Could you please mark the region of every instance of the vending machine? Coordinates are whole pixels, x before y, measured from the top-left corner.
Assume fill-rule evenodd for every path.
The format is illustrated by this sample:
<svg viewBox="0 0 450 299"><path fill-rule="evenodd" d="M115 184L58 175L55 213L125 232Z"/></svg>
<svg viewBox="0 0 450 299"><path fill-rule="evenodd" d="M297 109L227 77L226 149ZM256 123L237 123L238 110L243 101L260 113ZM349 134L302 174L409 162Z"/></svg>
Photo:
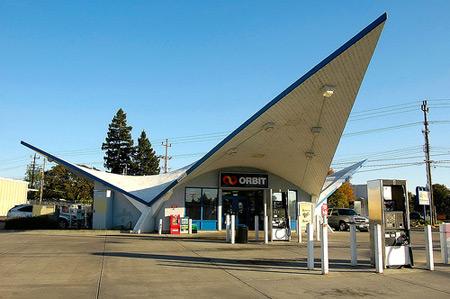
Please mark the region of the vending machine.
<svg viewBox="0 0 450 299"><path fill-rule="evenodd" d="M272 240L277 241L289 241L290 237L290 231L288 207L288 203L287 192L273 192L272 195Z"/></svg>
<svg viewBox="0 0 450 299"><path fill-rule="evenodd" d="M181 219L180 215L170 215L169 220L170 235L171 234L180 234L181 232Z"/></svg>
<svg viewBox="0 0 450 299"><path fill-rule="evenodd" d="M381 228L382 258L385 267L413 266L413 259L410 238L410 231L409 206L407 191L407 185L405 180L397 180L379 179L373 180L367 182L368 198L368 213L370 229L370 237L371 259L372 264L375 264L375 225L380 224Z"/></svg>

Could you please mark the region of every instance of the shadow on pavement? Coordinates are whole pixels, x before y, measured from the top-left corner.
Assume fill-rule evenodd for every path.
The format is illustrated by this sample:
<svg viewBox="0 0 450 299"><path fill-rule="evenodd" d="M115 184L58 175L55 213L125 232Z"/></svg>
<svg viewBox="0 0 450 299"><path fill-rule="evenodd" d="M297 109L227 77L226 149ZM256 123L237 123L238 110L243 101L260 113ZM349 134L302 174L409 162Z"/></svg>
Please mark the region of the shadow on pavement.
<svg viewBox="0 0 450 299"><path fill-rule="evenodd" d="M162 266L177 267L200 268L204 269L209 268L228 270L255 271L260 272L271 272L284 273L288 272L292 274L306 274L304 273L295 273L301 270L307 270L307 262L306 258L296 259L249 259L215 258L196 256L184 256L160 254L121 252L95 252L94 255L109 257L149 259L165 262ZM335 272L375 272L371 266L369 261L358 261L358 266L351 266L350 261L337 259L330 259L329 264L330 270L338 270ZM320 260L315 259L315 269L320 269ZM318 274L315 272L306 272L312 274Z"/></svg>

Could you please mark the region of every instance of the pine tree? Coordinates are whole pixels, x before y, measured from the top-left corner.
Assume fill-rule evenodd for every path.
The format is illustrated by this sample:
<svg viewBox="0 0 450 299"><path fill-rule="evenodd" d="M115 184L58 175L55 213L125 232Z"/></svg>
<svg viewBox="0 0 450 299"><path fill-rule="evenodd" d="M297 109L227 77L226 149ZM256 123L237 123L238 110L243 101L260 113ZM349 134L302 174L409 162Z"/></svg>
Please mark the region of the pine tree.
<svg viewBox="0 0 450 299"><path fill-rule="evenodd" d="M159 159L156 154L144 130L143 130L138 140L138 144L135 149L134 163L133 172L134 175L152 175L159 174L160 170L159 165Z"/></svg>
<svg viewBox="0 0 450 299"><path fill-rule="evenodd" d="M119 109L109 125L107 136L104 143L102 145L102 150L106 151L104 159L104 165L111 173L122 174L126 174L132 165L132 159L134 152L133 140L131 134L132 127L127 125L126 114L122 109Z"/></svg>

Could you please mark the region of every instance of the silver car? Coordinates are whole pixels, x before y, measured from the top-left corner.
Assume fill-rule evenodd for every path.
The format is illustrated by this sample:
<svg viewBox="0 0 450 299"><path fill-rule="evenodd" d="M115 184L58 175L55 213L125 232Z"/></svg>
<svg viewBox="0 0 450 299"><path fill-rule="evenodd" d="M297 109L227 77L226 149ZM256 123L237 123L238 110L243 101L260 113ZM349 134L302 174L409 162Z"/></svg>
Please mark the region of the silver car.
<svg viewBox="0 0 450 299"><path fill-rule="evenodd" d="M352 209L344 208L339 208L337 209L332 209L329 214L328 219L328 223L333 229L341 231L345 231L349 229L349 224L355 224L357 229L360 231L368 231L369 225L369 221L366 217L358 215L356 211Z"/></svg>

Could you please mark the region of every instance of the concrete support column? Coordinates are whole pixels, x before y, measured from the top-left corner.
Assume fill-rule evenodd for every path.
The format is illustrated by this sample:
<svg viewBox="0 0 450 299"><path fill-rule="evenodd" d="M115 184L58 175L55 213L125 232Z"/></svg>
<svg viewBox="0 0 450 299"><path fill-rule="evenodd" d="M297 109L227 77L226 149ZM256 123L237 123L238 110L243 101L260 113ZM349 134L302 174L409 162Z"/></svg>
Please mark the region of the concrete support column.
<svg viewBox="0 0 450 299"><path fill-rule="evenodd" d="M426 225L424 229L425 235L426 254L427 268L428 270L433 271L434 269L434 258L433 254L432 235L431 227L430 225Z"/></svg>
<svg viewBox="0 0 450 299"><path fill-rule="evenodd" d="M259 216L257 215L255 215L254 220L255 218L254 222L255 220L255 240L258 241L259 239Z"/></svg>
<svg viewBox="0 0 450 299"><path fill-rule="evenodd" d="M307 266L309 270L313 270L314 268L314 246L313 231L313 227L311 223L308 223L307 226L307 250L308 254L307 259Z"/></svg>
<svg viewBox="0 0 450 299"><path fill-rule="evenodd" d="M235 214L231 215L231 244L235 244L235 215L233 215Z"/></svg>
<svg viewBox="0 0 450 299"><path fill-rule="evenodd" d="M374 233L375 258L375 262L376 272L379 273L383 273L384 271L384 266L382 250L382 242L381 225L379 224L375 224L374 227Z"/></svg>
<svg viewBox="0 0 450 299"><path fill-rule="evenodd" d="M163 219L159 219L159 223L158 232L159 235L162 235L163 223Z"/></svg>
<svg viewBox="0 0 450 299"><path fill-rule="evenodd" d="M328 228L327 217L326 214L323 218L323 221L320 227L321 233L321 271L323 275L325 275L329 273L329 266L328 245Z"/></svg>
<svg viewBox="0 0 450 299"><path fill-rule="evenodd" d="M298 239L298 243L302 243L302 234L301 223L301 219L300 214L297 218L297 229Z"/></svg>

